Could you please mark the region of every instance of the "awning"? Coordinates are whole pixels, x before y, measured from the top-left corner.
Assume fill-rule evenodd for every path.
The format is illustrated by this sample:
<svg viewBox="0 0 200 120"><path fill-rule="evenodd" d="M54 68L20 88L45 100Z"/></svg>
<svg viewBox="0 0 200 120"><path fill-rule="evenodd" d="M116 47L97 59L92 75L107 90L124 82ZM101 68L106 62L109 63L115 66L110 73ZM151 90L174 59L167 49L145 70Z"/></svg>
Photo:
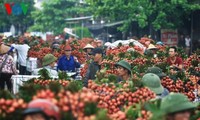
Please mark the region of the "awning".
<svg viewBox="0 0 200 120"><path fill-rule="evenodd" d="M64 20L69 21L84 20L93 18L93 16L87 16L86 17L82 17L72 18L68 18Z"/></svg>
<svg viewBox="0 0 200 120"><path fill-rule="evenodd" d="M110 27L122 24L125 22L123 21L118 21L120 22L116 22L105 24L104 27Z"/></svg>

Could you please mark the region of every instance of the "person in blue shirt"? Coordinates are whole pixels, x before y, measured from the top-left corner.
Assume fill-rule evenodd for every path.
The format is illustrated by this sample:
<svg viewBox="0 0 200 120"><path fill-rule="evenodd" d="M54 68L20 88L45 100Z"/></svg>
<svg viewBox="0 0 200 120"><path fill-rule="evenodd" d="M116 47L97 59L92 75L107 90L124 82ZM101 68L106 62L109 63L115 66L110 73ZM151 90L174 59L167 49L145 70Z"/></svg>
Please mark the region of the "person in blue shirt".
<svg viewBox="0 0 200 120"><path fill-rule="evenodd" d="M80 64L77 59L77 58L71 55L72 48L70 46L66 46L65 49L65 54L60 57L58 61L57 70L60 71L58 70L63 71L76 72L75 68L80 68Z"/></svg>

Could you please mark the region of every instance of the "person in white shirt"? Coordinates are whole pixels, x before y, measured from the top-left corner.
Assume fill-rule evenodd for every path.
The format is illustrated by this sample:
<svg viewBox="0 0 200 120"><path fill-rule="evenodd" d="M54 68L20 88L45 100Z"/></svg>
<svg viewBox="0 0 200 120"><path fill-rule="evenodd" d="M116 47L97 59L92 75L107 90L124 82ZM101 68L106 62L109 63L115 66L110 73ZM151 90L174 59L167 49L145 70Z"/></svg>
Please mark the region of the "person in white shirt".
<svg viewBox="0 0 200 120"><path fill-rule="evenodd" d="M46 71L48 71L50 76L58 76L58 74L56 70L54 70L54 66L57 60L57 58L52 54L47 54L43 57L42 62L42 64L43 68L40 68L33 70L32 75L38 75L38 71L44 68L48 70Z"/></svg>
<svg viewBox="0 0 200 120"><path fill-rule="evenodd" d="M23 44L14 44L10 45L13 46L17 51L18 55L17 59L19 66L19 74L22 75L26 75L27 74L26 65L28 54L28 52L30 48L28 45L28 41L26 40L24 40Z"/></svg>
<svg viewBox="0 0 200 120"><path fill-rule="evenodd" d="M187 55L191 54L190 53L191 38L190 38L188 34L185 39L185 44L186 48L185 49Z"/></svg>

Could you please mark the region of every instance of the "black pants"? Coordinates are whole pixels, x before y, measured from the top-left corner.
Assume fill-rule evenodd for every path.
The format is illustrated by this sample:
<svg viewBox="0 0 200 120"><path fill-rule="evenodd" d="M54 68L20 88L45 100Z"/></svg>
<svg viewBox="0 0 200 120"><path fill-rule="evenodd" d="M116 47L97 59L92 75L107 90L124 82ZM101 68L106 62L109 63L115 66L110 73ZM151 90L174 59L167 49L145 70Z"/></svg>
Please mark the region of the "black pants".
<svg viewBox="0 0 200 120"><path fill-rule="evenodd" d="M19 65L19 74L22 75L26 75L26 73L27 69L26 71L26 66Z"/></svg>
<svg viewBox="0 0 200 120"><path fill-rule="evenodd" d="M0 73L0 89L4 90L5 88L5 81L7 86L7 87L10 92L12 91L12 85L11 78L12 74L4 73Z"/></svg>

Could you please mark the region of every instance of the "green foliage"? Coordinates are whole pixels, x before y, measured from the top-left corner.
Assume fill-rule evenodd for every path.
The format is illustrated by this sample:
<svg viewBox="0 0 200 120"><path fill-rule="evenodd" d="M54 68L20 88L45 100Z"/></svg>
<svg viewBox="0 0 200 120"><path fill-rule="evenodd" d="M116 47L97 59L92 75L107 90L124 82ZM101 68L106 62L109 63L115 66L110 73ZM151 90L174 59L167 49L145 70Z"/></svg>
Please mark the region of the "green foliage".
<svg viewBox="0 0 200 120"><path fill-rule="evenodd" d="M59 71L58 74L58 78L61 80L69 80L70 78L65 71Z"/></svg>
<svg viewBox="0 0 200 120"><path fill-rule="evenodd" d="M63 117L60 117L66 120L75 120L75 119L71 111L69 112L62 112L61 115Z"/></svg>
<svg viewBox="0 0 200 120"><path fill-rule="evenodd" d="M93 115L97 113L99 109L97 106L97 103L86 103L84 109L84 114L87 116Z"/></svg>
<svg viewBox="0 0 200 120"><path fill-rule="evenodd" d="M167 56L167 51L163 52L165 51L157 51L157 57L162 59L162 58Z"/></svg>
<svg viewBox="0 0 200 120"><path fill-rule="evenodd" d="M191 66L198 67L199 61L197 60L192 60L191 64L193 65Z"/></svg>
<svg viewBox="0 0 200 120"><path fill-rule="evenodd" d="M83 88L83 84L82 81L76 80L78 81L71 81L67 87L64 89L69 91L71 91L69 92L75 93L82 89Z"/></svg>
<svg viewBox="0 0 200 120"><path fill-rule="evenodd" d="M13 97L11 93L9 91L5 90L0 90L0 98L8 99L12 99Z"/></svg>
<svg viewBox="0 0 200 120"><path fill-rule="evenodd" d="M185 50L182 48L178 47L177 52L180 57L184 59L186 59L188 57L186 53L185 55Z"/></svg>
<svg viewBox="0 0 200 120"><path fill-rule="evenodd" d="M167 64L169 63L163 62L155 65L160 68L161 68L164 73L167 73L168 69L166 68L170 65Z"/></svg>
<svg viewBox="0 0 200 120"><path fill-rule="evenodd" d="M5 115L6 114L1 114L0 116L0 120L23 120L22 111L23 113L24 109L16 109L15 111L9 114Z"/></svg>
<svg viewBox="0 0 200 120"><path fill-rule="evenodd" d="M21 98L26 102L28 102L32 100L32 98L36 93L38 91L42 89L45 89L45 87L40 85L31 83L26 83L28 84L24 84L24 85L19 87L19 92L18 97Z"/></svg>
<svg viewBox="0 0 200 120"><path fill-rule="evenodd" d="M117 76L113 74L109 74L108 77L109 82L117 83L118 81L117 80Z"/></svg>
<svg viewBox="0 0 200 120"><path fill-rule="evenodd" d="M49 71L47 69L43 68L44 69L39 70L38 73L40 75L39 79L46 80L51 79Z"/></svg>
<svg viewBox="0 0 200 120"><path fill-rule="evenodd" d="M143 87L143 85L141 81L142 80L133 80L135 81L132 80L127 82L129 83L129 86L128 87L131 92L134 92L139 88Z"/></svg>
<svg viewBox="0 0 200 120"><path fill-rule="evenodd" d="M123 26L119 28L122 31L127 31L129 28L132 22L137 22L139 26L139 27L143 28L147 26L152 26L154 30L158 30L162 28L176 28L183 24L183 18L189 18L189 16L192 12L193 11L198 10L200 9L200 5L195 2L187 0L133 0L129 1L123 0L92 0L86 0L90 6L90 11L93 11L94 15L99 18L102 17L106 20L110 20L111 22L116 21L123 21Z"/></svg>
<svg viewBox="0 0 200 120"><path fill-rule="evenodd" d="M122 45L121 41L118 45L118 47L121 47Z"/></svg>
<svg viewBox="0 0 200 120"><path fill-rule="evenodd" d="M96 116L96 119L94 120L110 120L110 119L107 115L107 111L103 109L99 110Z"/></svg>
<svg viewBox="0 0 200 120"><path fill-rule="evenodd" d="M82 16L83 14L86 15L88 14L87 6L79 4L77 0L54 0L52 1L44 1L42 5L43 9L41 10L37 10L32 12L32 16L35 21L35 24L28 30L31 31L40 31L44 32L49 31L53 31L55 35L56 34L62 33L64 28L67 27L67 23L66 23L65 19L70 18Z"/></svg>
<svg viewBox="0 0 200 120"><path fill-rule="evenodd" d="M196 71L194 67L190 67L189 70L188 70L191 75L200 76L200 72Z"/></svg>
<svg viewBox="0 0 200 120"><path fill-rule="evenodd" d="M49 89L54 92L57 93L59 93L60 89L61 91L61 86L59 82L57 81L53 81L55 82L50 82L49 85Z"/></svg>
<svg viewBox="0 0 200 120"><path fill-rule="evenodd" d="M141 54L136 51L130 51L130 53L131 59L135 59L136 58L141 57Z"/></svg>
<svg viewBox="0 0 200 120"><path fill-rule="evenodd" d="M127 119L129 120L133 119L137 119L138 117L138 111L133 109L133 107L131 106L126 113Z"/></svg>
<svg viewBox="0 0 200 120"><path fill-rule="evenodd" d="M91 37L91 34L89 30L87 29L89 28L83 27L83 30L82 27L76 27L75 29L74 27L76 35L80 37L80 39L87 37ZM82 35L83 32L83 37Z"/></svg>
<svg viewBox="0 0 200 120"><path fill-rule="evenodd" d="M187 80L186 79L186 77L184 71L178 71L176 75L176 77L183 81Z"/></svg>
<svg viewBox="0 0 200 120"><path fill-rule="evenodd" d="M145 65L147 64L143 65L134 65L132 73L133 72L135 74L144 73L147 69L149 66L152 66L150 65Z"/></svg>
<svg viewBox="0 0 200 120"><path fill-rule="evenodd" d="M125 54L127 54L125 52L121 52L118 54L119 58L123 59L121 58L125 58Z"/></svg>
<svg viewBox="0 0 200 120"><path fill-rule="evenodd" d="M154 115L151 117L151 120L163 120L164 116L164 112L160 110L160 107L161 99L157 99L150 102L146 103L145 104L145 109L149 111L152 111L150 112Z"/></svg>

